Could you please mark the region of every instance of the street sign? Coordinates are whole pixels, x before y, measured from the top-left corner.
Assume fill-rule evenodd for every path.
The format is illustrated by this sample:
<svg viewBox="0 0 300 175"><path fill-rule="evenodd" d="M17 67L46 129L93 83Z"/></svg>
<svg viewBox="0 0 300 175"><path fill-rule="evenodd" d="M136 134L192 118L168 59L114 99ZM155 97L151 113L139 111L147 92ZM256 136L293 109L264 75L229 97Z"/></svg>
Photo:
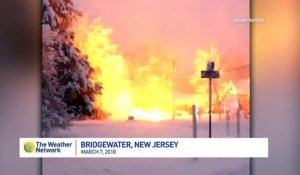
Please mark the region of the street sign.
<svg viewBox="0 0 300 175"><path fill-rule="evenodd" d="M211 70L209 71L201 71L201 78L219 78L220 76L219 71Z"/></svg>

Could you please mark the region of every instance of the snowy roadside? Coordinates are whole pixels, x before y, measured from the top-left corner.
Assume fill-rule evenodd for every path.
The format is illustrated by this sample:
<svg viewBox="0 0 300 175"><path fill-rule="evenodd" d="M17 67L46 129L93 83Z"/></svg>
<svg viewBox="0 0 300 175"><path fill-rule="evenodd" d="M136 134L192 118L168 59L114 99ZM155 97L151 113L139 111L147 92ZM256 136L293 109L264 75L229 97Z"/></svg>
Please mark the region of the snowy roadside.
<svg viewBox="0 0 300 175"><path fill-rule="evenodd" d="M43 175L100 175L174 175L182 175L186 174L191 175L249 175L250 159L209 159L175 158L164 158L160 159L156 158L106 158L90 159L86 158L70 159L50 159L43 159ZM83 121L76 121L72 122L72 126L66 130L58 130L52 133L52 137L191 137L192 133L192 125L191 121L182 120L154 122L140 121L108 121L87 120ZM213 124L213 137L236 137L236 123L231 121L229 135L226 134L226 122L217 122ZM241 121L241 137L249 137L249 120L245 119ZM198 122L198 133L199 137L207 137L207 123ZM221 144L219 149L222 149Z"/></svg>

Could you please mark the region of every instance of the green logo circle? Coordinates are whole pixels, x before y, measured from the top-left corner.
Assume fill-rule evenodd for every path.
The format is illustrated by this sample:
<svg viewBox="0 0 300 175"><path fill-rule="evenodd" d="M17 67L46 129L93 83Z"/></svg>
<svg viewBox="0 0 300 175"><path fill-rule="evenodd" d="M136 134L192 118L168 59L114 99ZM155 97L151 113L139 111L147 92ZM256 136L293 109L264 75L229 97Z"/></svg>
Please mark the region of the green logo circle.
<svg viewBox="0 0 300 175"><path fill-rule="evenodd" d="M29 141L27 142L25 142L24 145L24 149L27 153L31 153L35 151L35 142Z"/></svg>

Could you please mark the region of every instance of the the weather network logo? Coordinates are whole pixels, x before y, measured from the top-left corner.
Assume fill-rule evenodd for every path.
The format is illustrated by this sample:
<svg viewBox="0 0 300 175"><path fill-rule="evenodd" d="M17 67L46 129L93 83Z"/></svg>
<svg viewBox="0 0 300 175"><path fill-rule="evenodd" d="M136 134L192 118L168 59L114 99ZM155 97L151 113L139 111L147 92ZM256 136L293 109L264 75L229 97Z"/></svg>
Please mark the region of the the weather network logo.
<svg viewBox="0 0 300 175"><path fill-rule="evenodd" d="M23 147L25 152L28 153L35 153L36 151L36 142L30 141L28 141L24 143L24 147Z"/></svg>

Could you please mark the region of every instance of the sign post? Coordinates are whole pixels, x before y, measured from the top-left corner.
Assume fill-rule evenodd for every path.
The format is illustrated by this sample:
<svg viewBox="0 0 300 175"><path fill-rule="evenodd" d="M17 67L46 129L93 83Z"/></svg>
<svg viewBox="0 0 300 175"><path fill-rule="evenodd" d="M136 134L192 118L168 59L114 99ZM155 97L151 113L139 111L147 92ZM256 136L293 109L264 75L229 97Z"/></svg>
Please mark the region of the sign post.
<svg viewBox="0 0 300 175"><path fill-rule="evenodd" d="M230 125L229 124L230 117L229 116L229 111L226 111L226 132L227 136L228 136L230 132L229 129Z"/></svg>
<svg viewBox="0 0 300 175"><path fill-rule="evenodd" d="M241 133L240 135L240 101L238 100L237 116L237 137L240 137Z"/></svg>
<svg viewBox="0 0 300 175"><path fill-rule="evenodd" d="M210 61L207 64L207 70L203 71L201 71L201 78L208 78L209 80L209 138L213 137L212 136L212 132L211 129L212 131L211 125L212 121L211 120L211 115L212 109L211 111L212 101L211 84L213 78L219 78L220 76L220 75L219 71L214 70L214 62Z"/></svg>
<svg viewBox="0 0 300 175"><path fill-rule="evenodd" d="M193 123L193 137L196 138L197 138L197 121L198 107L197 105L192 105L192 109Z"/></svg>

